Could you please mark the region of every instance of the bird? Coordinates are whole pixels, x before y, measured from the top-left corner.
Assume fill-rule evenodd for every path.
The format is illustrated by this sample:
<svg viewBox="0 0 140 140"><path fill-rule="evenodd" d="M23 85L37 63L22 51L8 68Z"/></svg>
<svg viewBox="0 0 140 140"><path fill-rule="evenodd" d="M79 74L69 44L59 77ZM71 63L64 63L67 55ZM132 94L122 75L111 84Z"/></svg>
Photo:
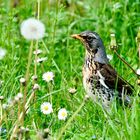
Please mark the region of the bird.
<svg viewBox="0 0 140 140"><path fill-rule="evenodd" d="M81 41L84 45L86 51L85 52L85 56L83 68L82 72L83 74L83 84L85 91L87 94L94 102L99 103L105 108L110 108L112 103L116 98L122 106L122 104L123 104L127 106L131 104L131 99L130 97L133 93L134 87L120 76L119 75L113 67L109 64L109 60L108 60L105 47L103 42L101 38L98 33L92 31L86 30L88 31L84 31L79 34L74 34L70 36L74 38L75 39L77 39Z"/></svg>

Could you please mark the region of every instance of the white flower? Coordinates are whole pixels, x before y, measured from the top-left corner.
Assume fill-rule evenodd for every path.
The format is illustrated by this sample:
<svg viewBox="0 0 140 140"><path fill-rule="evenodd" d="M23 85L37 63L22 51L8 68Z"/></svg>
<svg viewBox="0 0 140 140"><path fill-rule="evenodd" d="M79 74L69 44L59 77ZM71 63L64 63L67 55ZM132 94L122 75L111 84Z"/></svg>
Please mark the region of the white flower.
<svg viewBox="0 0 140 140"><path fill-rule="evenodd" d="M85 100L88 100L90 98L89 95L86 94L85 96Z"/></svg>
<svg viewBox="0 0 140 140"><path fill-rule="evenodd" d="M3 59L6 54L6 50L2 48L0 48L0 60Z"/></svg>
<svg viewBox="0 0 140 140"><path fill-rule="evenodd" d="M8 105L6 104L2 104L2 107L3 109L7 109Z"/></svg>
<svg viewBox="0 0 140 140"><path fill-rule="evenodd" d="M17 96L19 99L23 98L23 94L22 93L18 93Z"/></svg>
<svg viewBox="0 0 140 140"><path fill-rule="evenodd" d="M50 131L49 128L46 128L43 130L44 134L47 134L45 135L49 134Z"/></svg>
<svg viewBox="0 0 140 140"><path fill-rule="evenodd" d="M73 93L72 94L76 93L77 90L74 88L70 88L68 89L69 93Z"/></svg>
<svg viewBox="0 0 140 140"><path fill-rule="evenodd" d="M44 114L49 114L53 112L52 105L48 102L44 102L41 106L41 112Z"/></svg>
<svg viewBox="0 0 140 140"><path fill-rule="evenodd" d="M21 30L21 33L24 38L28 40L35 40L43 38L45 33L45 28L44 24L40 21L34 18L30 18L22 22L20 30Z"/></svg>
<svg viewBox="0 0 140 140"><path fill-rule="evenodd" d="M113 56L109 54L107 54L107 58L109 59L110 62L112 60Z"/></svg>
<svg viewBox="0 0 140 140"><path fill-rule="evenodd" d="M110 34L111 37L115 37L115 34L113 33Z"/></svg>
<svg viewBox="0 0 140 140"><path fill-rule="evenodd" d="M37 54L37 55L42 53L42 50L38 49L39 50L35 50L33 53L33 54Z"/></svg>
<svg viewBox="0 0 140 140"><path fill-rule="evenodd" d="M61 120L65 120L67 117L67 110L64 108L63 108L59 110L58 115L58 119Z"/></svg>
<svg viewBox="0 0 140 140"><path fill-rule="evenodd" d="M43 57L45 58L38 58L36 61L36 63L41 63L47 60L47 57Z"/></svg>
<svg viewBox="0 0 140 140"><path fill-rule="evenodd" d="M39 90L40 88L41 87L37 84L34 84L33 89L34 90Z"/></svg>
<svg viewBox="0 0 140 140"><path fill-rule="evenodd" d="M3 100L4 98L4 96L0 96L0 100Z"/></svg>
<svg viewBox="0 0 140 140"><path fill-rule="evenodd" d="M22 84L26 82L26 79L24 78L20 78L20 83L22 83Z"/></svg>
<svg viewBox="0 0 140 140"><path fill-rule="evenodd" d="M31 80L37 80L38 76L37 78L37 75L33 75L31 78L33 79Z"/></svg>
<svg viewBox="0 0 140 140"><path fill-rule="evenodd" d="M48 72L44 73L42 77L44 81L49 82L53 80L54 76L53 72Z"/></svg>
<svg viewBox="0 0 140 140"><path fill-rule="evenodd" d="M140 69L137 69L136 72L139 76L140 74Z"/></svg>
<svg viewBox="0 0 140 140"><path fill-rule="evenodd" d="M19 97L17 96L16 95L14 99L17 103L19 101Z"/></svg>

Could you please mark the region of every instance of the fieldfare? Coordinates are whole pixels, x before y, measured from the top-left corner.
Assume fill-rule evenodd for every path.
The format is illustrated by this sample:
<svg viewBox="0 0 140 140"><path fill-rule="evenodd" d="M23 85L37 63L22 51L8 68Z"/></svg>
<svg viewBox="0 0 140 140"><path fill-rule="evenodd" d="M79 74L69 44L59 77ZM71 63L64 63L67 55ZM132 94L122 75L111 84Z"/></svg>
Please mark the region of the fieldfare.
<svg viewBox="0 0 140 140"><path fill-rule="evenodd" d="M87 94L96 102L99 102L106 108L110 107L111 103L113 100L114 99L118 99L120 102L125 104L128 105L130 104L130 99L129 95L131 95L133 91L133 86L130 85L130 84L117 74L117 73L112 67L109 63L109 61L107 57L104 45L102 40L99 35L95 32L89 31L84 31L83 33L77 34L72 35L73 38L78 39L84 44L86 50L85 57L85 61L83 67L83 85Z"/></svg>

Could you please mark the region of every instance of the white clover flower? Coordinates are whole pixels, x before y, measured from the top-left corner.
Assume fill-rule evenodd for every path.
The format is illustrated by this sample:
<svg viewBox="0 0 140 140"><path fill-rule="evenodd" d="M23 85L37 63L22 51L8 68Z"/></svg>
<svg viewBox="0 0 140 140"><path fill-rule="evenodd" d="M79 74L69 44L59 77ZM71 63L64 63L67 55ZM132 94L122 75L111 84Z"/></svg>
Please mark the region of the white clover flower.
<svg viewBox="0 0 140 140"><path fill-rule="evenodd" d="M49 82L53 80L54 76L53 72L48 72L44 73L42 77L44 81Z"/></svg>
<svg viewBox="0 0 140 140"><path fill-rule="evenodd" d="M139 76L140 74L140 69L137 69L136 72Z"/></svg>
<svg viewBox="0 0 140 140"><path fill-rule="evenodd" d="M107 57L110 62L113 58L113 56L109 54L107 54Z"/></svg>
<svg viewBox="0 0 140 140"><path fill-rule="evenodd" d="M37 40L43 38L45 33L45 28L44 24L40 21L34 18L30 18L28 19L23 21L21 25L21 28L20 28L22 36L26 39L29 40Z"/></svg>
<svg viewBox="0 0 140 140"><path fill-rule="evenodd" d="M41 106L41 112L44 114L49 114L53 112L52 105L52 104L48 102L44 102Z"/></svg>
<svg viewBox="0 0 140 140"><path fill-rule="evenodd" d="M67 117L67 110L64 108L63 108L59 110L58 115L58 119L61 120L65 120Z"/></svg>
<svg viewBox="0 0 140 140"><path fill-rule="evenodd" d="M6 49L0 48L0 60L3 59L6 54Z"/></svg>

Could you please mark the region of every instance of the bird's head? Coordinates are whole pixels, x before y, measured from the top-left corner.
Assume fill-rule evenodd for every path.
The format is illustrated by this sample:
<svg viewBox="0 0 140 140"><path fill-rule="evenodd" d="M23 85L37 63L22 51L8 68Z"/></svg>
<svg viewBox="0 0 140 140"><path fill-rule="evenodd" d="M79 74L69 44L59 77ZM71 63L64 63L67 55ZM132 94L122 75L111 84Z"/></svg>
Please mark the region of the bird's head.
<svg viewBox="0 0 140 140"><path fill-rule="evenodd" d="M79 34L76 34L72 35L73 38L78 39L83 43L84 43L85 47L86 47L87 51L91 52L95 52L96 54L96 50L97 52L99 48L102 47L103 44L101 39L99 35L95 32L89 31L85 31Z"/></svg>
<svg viewBox="0 0 140 140"><path fill-rule="evenodd" d="M94 56L95 57L95 61L97 60L99 62L104 63L108 63L108 61L105 50L102 40L99 35L95 32L89 31L85 31L79 34L73 34L72 37L76 39L79 39L84 45L86 49L89 54Z"/></svg>

